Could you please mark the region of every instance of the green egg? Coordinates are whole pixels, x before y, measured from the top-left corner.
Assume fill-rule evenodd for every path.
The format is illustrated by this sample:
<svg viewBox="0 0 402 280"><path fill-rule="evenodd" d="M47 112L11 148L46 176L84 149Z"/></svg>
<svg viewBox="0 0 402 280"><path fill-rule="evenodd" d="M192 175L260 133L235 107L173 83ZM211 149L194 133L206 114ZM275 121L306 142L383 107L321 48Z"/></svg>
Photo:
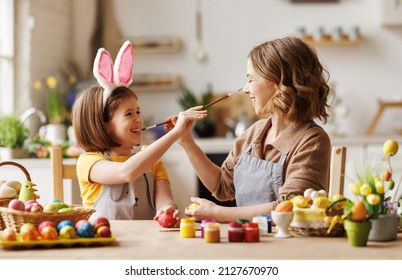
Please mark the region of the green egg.
<svg viewBox="0 0 402 280"><path fill-rule="evenodd" d="M58 213L69 213L74 212L76 211L72 208L68 207L64 208L60 209L59 208Z"/></svg>

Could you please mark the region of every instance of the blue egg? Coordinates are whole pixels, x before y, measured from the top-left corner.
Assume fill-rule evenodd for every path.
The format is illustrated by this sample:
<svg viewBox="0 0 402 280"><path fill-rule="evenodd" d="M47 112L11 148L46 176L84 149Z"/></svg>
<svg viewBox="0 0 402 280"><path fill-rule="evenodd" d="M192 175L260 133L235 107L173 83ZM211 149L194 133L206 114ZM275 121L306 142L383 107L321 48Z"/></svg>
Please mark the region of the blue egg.
<svg viewBox="0 0 402 280"><path fill-rule="evenodd" d="M73 227L74 229L74 225L72 221L68 220L64 220L60 222L57 226L57 229L60 233L61 228L63 228L63 227L68 225Z"/></svg>
<svg viewBox="0 0 402 280"><path fill-rule="evenodd" d="M85 222L81 224L80 224L78 228L77 229L78 236L84 238L90 238L94 237L95 233L95 229L93 225L89 222Z"/></svg>

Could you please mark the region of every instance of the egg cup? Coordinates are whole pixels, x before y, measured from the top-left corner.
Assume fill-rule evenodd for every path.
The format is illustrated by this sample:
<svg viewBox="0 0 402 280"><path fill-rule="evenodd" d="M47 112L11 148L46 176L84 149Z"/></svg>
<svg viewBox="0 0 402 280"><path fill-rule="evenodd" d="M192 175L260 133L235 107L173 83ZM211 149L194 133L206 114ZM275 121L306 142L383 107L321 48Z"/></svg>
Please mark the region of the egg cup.
<svg viewBox="0 0 402 280"><path fill-rule="evenodd" d="M274 236L274 237L279 238L288 238L293 237L289 232L289 227L292 221L294 216L293 212L278 212L272 211L271 213L273 222L276 224L277 228L277 232Z"/></svg>

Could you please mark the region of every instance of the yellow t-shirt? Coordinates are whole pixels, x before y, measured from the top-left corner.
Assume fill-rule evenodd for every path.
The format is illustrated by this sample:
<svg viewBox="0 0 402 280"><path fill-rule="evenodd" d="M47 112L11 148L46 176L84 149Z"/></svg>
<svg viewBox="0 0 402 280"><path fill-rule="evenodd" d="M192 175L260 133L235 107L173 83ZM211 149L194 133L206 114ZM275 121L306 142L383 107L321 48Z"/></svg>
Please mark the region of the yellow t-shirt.
<svg viewBox="0 0 402 280"><path fill-rule="evenodd" d="M100 194L104 186L105 185L97 183L89 180L90 171L93 165L97 162L101 160L109 160L102 153L96 152L89 152L81 155L80 156L77 161L77 174L81 193L81 197L83 201L83 205L88 207L92 207L94 203ZM159 180L165 180L169 181L168 173L164 165L161 160L158 160L150 170L154 176L155 182ZM126 161L130 157L124 156L111 156L111 159L116 162L122 162Z"/></svg>

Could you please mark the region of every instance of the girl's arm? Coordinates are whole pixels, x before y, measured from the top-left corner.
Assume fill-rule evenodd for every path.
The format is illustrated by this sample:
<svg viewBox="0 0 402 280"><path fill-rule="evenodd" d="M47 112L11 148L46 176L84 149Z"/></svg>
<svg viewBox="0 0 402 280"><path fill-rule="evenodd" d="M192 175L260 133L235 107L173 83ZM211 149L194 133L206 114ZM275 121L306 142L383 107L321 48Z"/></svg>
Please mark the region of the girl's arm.
<svg viewBox="0 0 402 280"><path fill-rule="evenodd" d="M155 162L161 158L164 153L168 150L171 145L183 135L187 127L192 127L193 120L199 120L206 117L206 110L200 111L181 112L178 116L176 126L162 137L151 144L145 149L137 153L124 162L115 162L106 160L102 160L94 164L90 172L90 177L91 181L103 184L119 184L127 182L134 181L145 172L151 169Z"/></svg>
<svg viewBox="0 0 402 280"><path fill-rule="evenodd" d="M169 181L163 179L155 181L155 206L157 211L154 220L158 220L160 214L164 212L172 212L173 216L176 220L174 227L178 227L180 224L180 213L177 205L174 200Z"/></svg>

